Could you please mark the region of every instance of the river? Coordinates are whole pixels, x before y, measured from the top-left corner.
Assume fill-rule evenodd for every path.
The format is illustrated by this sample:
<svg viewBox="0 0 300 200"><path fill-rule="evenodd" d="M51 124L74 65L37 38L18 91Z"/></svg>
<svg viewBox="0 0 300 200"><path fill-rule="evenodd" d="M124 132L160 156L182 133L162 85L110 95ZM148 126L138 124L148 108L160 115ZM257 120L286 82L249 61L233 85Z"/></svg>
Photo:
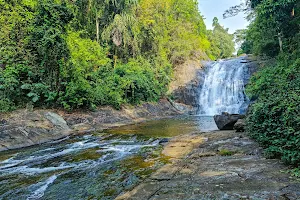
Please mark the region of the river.
<svg viewBox="0 0 300 200"><path fill-rule="evenodd" d="M65 200L68 199L76 200L87 199L112 199L121 193L131 189L163 165L167 163L169 158L161 154L164 143L169 138L182 134L212 130L216 128L212 117L198 116L183 116L174 118L150 121L143 123L121 127L100 132L96 132L90 135L78 136L18 150L2 152L0 154L0 199L14 200L57 199Z"/></svg>

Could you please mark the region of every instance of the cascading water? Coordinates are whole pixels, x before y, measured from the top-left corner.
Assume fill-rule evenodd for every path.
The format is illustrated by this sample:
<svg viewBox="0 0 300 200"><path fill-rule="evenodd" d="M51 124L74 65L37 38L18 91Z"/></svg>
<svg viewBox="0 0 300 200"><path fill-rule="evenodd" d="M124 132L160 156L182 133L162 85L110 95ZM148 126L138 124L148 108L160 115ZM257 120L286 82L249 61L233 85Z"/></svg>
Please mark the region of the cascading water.
<svg viewBox="0 0 300 200"><path fill-rule="evenodd" d="M224 60L213 62L208 65L208 69L204 83L200 95L200 114L211 115L220 114L223 112L227 112L231 114L244 114L245 111L249 103L249 101L245 94L245 90L244 86L249 78L249 72L246 64L242 62L243 58L236 58L238 59Z"/></svg>

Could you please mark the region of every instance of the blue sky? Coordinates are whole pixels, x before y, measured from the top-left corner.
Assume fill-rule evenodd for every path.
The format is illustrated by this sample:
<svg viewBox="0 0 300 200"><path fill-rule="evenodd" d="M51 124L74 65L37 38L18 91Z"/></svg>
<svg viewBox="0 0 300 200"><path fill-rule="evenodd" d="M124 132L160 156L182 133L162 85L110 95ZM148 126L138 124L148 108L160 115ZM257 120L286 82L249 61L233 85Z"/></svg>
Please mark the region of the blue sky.
<svg viewBox="0 0 300 200"><path fill-rule="evenodd" d="M240 4L244 0L198 0L199 4L199 9L202 15L204 15L207 28L207 29L211 29L212 27L212 21L215 16L219 18L219 20L220 24L224 26L225 28L229 28L229 33L233 33L238 29L242 29L247 27L248 23L246 19L244 14L239 14L238 16L230 18L224 19L223 20L223 15L224 11L228 9L229 7Z"/></svg>

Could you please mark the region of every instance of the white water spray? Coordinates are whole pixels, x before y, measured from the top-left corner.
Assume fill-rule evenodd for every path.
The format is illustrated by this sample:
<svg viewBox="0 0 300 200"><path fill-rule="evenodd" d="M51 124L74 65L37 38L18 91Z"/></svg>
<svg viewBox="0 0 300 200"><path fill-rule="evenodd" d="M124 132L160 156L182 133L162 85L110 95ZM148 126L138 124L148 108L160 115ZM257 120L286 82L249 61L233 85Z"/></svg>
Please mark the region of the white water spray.
<svg viewBox="0 0 300 200"><path fill-rule="evenodd" d="M205 80L200 96L200 102L201 114L210 115L220 114L223 112L227 112L233 114L242 114L245 107L247 107L249 101L245 94L244 90L245 82L245 77L248 73L246 64L241 63L241 59L233 59L230 60L214 62L208 67L208 71Z"/></svg>

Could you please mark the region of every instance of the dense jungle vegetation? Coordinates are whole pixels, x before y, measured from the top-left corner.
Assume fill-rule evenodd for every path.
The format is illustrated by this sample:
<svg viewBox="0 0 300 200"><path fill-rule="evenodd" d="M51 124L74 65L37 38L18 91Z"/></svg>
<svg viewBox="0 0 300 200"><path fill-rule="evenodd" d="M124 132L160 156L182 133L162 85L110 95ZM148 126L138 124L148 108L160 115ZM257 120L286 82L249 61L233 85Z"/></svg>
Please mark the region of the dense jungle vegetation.
<svg viewBox="0 0 300 200"><path fill-rule="evenodd" d="M156 0L46 0L0 0L0 111L5 112L21 107L62 107L66 109L89 108L94 108L101 105L111 105L118 108L125 103L135 104L144 101L155 101L166 94L168 84L172 78L173 69L188 59L194 58L203 59L209 58L214 59L231 56L234 51L233 35L220 25L217 19L214 20L214 30L208 31L204 23L203 18L198 9L197 0L168 0L164 1Z"/></svg>
<svg viewBox="0 0 300 200"><path fill-rule="evenodd" d="M240 52L252 53L266 58L260 70L252 79L250 84L247 89L247 92L255 103L251 107L249 111L247 120L249 133L265 147L267 156L280 158L285 162L300 168L300 55L300 1L296 0L252 0L247 2L247 10L251 23L248 30L244 31L240 31L240 37L245 37ZM241 8L238 6L231 9L231 14ZM299 170L295 169L293 174L300 176Z"/></svg>

